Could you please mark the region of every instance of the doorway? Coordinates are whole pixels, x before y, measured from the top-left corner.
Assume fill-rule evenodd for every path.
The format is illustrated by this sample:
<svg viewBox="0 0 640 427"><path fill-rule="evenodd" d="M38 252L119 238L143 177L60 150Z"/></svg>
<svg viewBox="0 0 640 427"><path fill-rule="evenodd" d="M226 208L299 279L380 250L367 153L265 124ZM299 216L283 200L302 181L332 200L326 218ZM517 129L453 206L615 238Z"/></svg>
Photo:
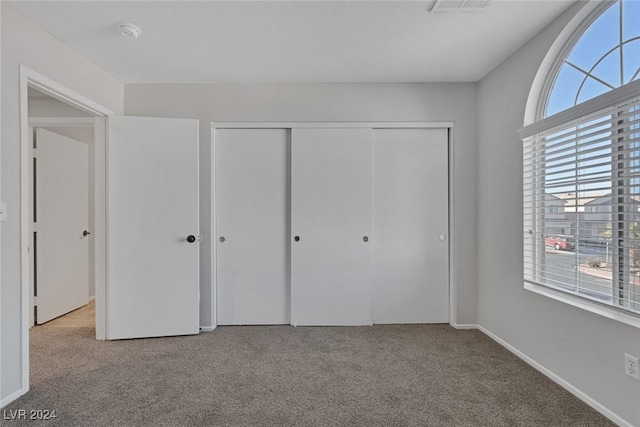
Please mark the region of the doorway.
<svg viewBox="0 0 640 427"><path fill-rule="evenodd" d="M199 195L198 120L187 119L119 116L77 93L21 65L20 69L21 189L20 221L21 225L21 337L21 367L22 393L29 391L29 334L32 299L30 227L33 222L29 209L31 188L30 165L33 160L33 132L29 128L29 89L34 90L81 111L94 120L93 153L88 155L92 168L75 181L83 181L88 174L88 189L94 193L88 207L92 212L93 224L85 228L77 238L92 243L93 251L89 258L94 264L92 276L95 284L95 338L99 340L199 334L199 324ZM53 132L41 130L42 136L53 138ZM69 141L63 134L55 139ZM107 217L109 231L107 244ZM107 274L110 281L107 289Z"/></svg>
<svg viewBox="0 0 640 427"><path fill-rule="evenodd" d="M21 313L21 333L22 337L21 352L21 389L24 394L30 389L30 328L33 324L35 315L34 309L34 264L31 256L33 241L33 212L30 206L34 183L32 166L33 160L33 129L30 129L29 116L29 94L48 97L46 103L58 102L59 114L66 119L80 115L83 121L92 121L94 138L92 151L90 151L88 162L93 165L91 174L87 173L87 186L93 189L93 198L89 203L93 221L87 231L92 233L92 251L88 256L93 262L93 271L87 274L93 278L95 293L95 337L103 340L105 336L105 310L106 306L105 289L105 255L106 247L105 230L106 226L105 209L106 201L105 184L106 180L105 163L105 117L114 114L114 112L30 69L24 66L20 66L20 88L21 172L21 203L20 207L21 237ZM41 117L40 127L56 127L52 118ZM32 115L41 115L45 113L35 111L36 102L32 100Z"/></svg>
<svg viewBox="0 0 640 427"><path fill-rule="evenodd" d="M91 184L93 173L93 158L95 134L94 118L87 113L55 99L33 88L28 89L29 134L31 151L29 166L30 170L29 198L30 238L30 295L32 299L32 308L30 312L30 326L41 325L84 307L83 318L93 313L91 328L95 330L95 281L94 244L91 233L95 221L93 213L94 195Z"/></svg>

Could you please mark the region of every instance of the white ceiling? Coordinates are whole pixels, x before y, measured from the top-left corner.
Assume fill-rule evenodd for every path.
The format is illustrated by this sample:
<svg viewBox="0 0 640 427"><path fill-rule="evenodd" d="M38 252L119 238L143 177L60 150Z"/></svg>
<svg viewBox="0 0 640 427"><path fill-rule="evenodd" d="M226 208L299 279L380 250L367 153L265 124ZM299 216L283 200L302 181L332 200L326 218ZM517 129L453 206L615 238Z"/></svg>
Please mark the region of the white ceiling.
<svg viewBox="0 0 640 427"><path fill-rule="evenodd" d="M21 1L9 3L23 14L124 83L227 83L290 82L473 82L479 80L573 3L568 0L494 0L484 11L461 13L429 13L433 0L427 1L155 1ZM142 27L142 35L136 40L118 35L115 26L119 21L130 21Z"/></svg>

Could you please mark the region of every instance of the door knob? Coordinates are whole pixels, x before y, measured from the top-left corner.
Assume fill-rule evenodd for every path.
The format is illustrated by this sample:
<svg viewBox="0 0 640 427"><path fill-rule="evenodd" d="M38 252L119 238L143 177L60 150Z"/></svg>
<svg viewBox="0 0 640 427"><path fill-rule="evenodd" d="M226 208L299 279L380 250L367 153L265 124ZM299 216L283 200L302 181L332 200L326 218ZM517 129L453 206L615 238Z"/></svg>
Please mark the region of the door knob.
<svg viewBox="0 0 640 427"><path fill-rule="evenodd" d="M92 233L88 232L90 231L84 230L82 234L83 237L86 237Z"/></svg>
<svg viewBox="0 0 640 427"><path fill-rule="evenodd" d="M220 236L222 237L219 237L219 241L222 243L226 241L224 240L226 240L224 236Z"/></svg>
<svg viewBox="0 0 640 427"><path fill-rule="evenodd" d="M363 240L364 242L368 242L369 240L368 236L363 236Z"/></svg>
<svg viewBox="0 0 640 427"><path fill-rule="evenodd" d="M296 242L300 241L300 237L299 236L295 236L294 239Z"/></svg>
<svg viewBox="0 0 640 427"><path fill-rule="evenodd" d="M196 237L193 235L189 235L186 240L188 241L186 242L192 243L196 241Z"/></svg>

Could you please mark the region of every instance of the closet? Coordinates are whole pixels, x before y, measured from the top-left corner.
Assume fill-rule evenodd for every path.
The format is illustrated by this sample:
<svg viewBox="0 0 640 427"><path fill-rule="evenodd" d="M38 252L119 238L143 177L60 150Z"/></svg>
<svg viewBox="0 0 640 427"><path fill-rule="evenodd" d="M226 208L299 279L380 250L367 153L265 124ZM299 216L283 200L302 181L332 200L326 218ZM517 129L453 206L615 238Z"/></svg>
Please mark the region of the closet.
<svg viewBox="0 0 640 427"><path fill-rule="evenodd" d="M448 168L448 130L444 128L363 126L351 124L342 126L256 127L214 128L213 219L217 321L219 325L279 324L305 325L368 325L376 323L449 323Z"/></svg>

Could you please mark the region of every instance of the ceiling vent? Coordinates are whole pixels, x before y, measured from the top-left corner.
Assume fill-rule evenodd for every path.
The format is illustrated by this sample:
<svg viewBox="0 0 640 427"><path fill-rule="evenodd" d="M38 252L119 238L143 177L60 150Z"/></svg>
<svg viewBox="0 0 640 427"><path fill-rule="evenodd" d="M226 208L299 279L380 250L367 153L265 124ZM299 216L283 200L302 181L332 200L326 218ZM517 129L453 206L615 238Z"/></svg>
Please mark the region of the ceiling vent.
<svg viewBox="0 0 640 427"><path fill-rule="evenodd" d="M492 0L436 0L431 9L429 10L432 12L477 12L482 11L488 7Z"/></svg>

